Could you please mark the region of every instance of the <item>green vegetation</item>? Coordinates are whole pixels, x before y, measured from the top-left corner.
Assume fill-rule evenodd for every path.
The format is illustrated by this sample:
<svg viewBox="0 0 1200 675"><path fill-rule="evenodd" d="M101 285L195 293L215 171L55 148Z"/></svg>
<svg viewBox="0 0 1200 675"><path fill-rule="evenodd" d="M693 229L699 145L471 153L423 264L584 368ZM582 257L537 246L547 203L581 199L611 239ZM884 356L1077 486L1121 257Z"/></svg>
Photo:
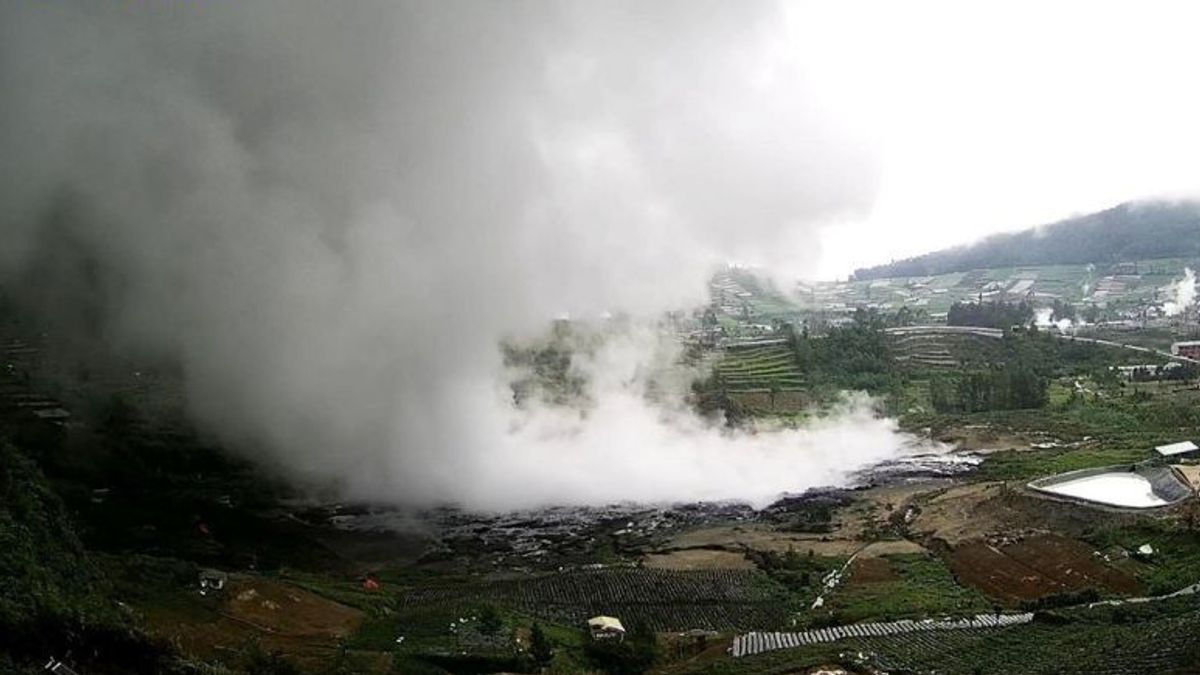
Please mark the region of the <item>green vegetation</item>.
<svg viewBox="0 0 1200 675"><path fill-rule="evenodd" d="M955 303L951 305L947 317L946 324L954 326L966 326L987 327L1008 330L1015 326L1025 326L1035 318L1033 308L1025 302L1015 303L993 301L974 303Z"/></svg>
<svg viewBox="0 0 1200 675"><path fill-rule="evenodd" d="M599 614L615 615L632 624L642 622L657 632L698 628L721 630L781 625L787 612L778 601L779 586L761 572L738 570L710 570L676 571L634 567L615 567L603 569L570 571L464 584L430 583L404 590L397 599L394 614L409 632L429 630L432 635L443 634L448 619L465 616L485 602L505 611L531 616L543 622L580 627L589 617Z"/></svg>
<svg viewBox="0 0 1200 675"><path fill-rule="evenodd" d="M569 322L555 322L554 327L544 339L528 344L507 340L500 344L504 366L515 373L511 385L514 403L520 405L532 398L553 405L586 405L586 376L572 366L575 355L593 352L598 345L599 336L574 329Z"/></svg>
<svg viewBox="0 0 1200 675"><path fill-rule="evenodd" d="M775 390L792 389L802 386L803 382L798 365L787 345L763 345L759 346L728 349L714 368L714 381L712 386L723 388L729 391L739 391L761 389Z"/></svg>
<svg viewBox="0 0 1200 675"><path fill-rule="evenodd" d="M890 672L941 673L948 675L1000 675L1010 673L1090 675L1131 675L1135 673L1160 673L1190 675L1200 661L1200 647L1193 637L1200 628L1200 613L1191 597L1178 600L1121 608L1102 607L1091 610L1058 610L1038 614L1033 623L1001 629L969 629L910 633L896 636L846 639L837 643L770 652L738 659L728 657L676 671L682 675L781 675L817 665L840 664L850 667L867 665Z"/></svg>
<svg viewBox="0 0 1200 675"><path fill-rule="evenodd" d="M980 480L1029 480L1037 477L1082 469L1141 462L1153 456L1153 451L1143 448L1112 448L1108 449L1057 449L1034 452L1022 451L1011 451L992 453L986 456L975 477Z"/></svg>
<svg viewBox="0 0 1200 675"><path fill-rule="evenodd" d="M960 586L942 560L930 554L905 554L883 557L890 571L889 578L862 583L856 582L853 574L846 585L835 590L826 597L826 607L839 624L872 620L910 618L928 618L946 615L962 615L988 611L993 605L976 590Z"/></svg>
<svg viewBox="0 0 1200 675"><path fill-rule="evenodd" d="M553 644L540 624L535 622L531 628L530 647L530 655L538 667L545 667L549 665L553 658Z"/></svg>
<svg viewBox="0 0 1200 675"><path fill-rule="evenodd" d="M1141 202L1122 204L1107 210L1012 234L994 235L975 245L944 250L875 267L855 270L855 279L925 276L983 268L1093 263L1200 255L1200 207L1193 203L1179 202Z"/></svg>
<svg viewBox="0 0 1200 675"><path fill-rule="evenodd" d="M994 410L1006 410L1043 407L1047 401L1048 380L1022 364L1014 364L1002 369L967 373L955 378L938 378L930 381L930 397L932 407L938 412L980 412Z"/></svg>
<svg viewBox="0 0 1200 675"><path fill-rule="evenodd" d="M815 338L802 331L798 334L793 333L790 343L796 360L808 383L815 391L824 393L826 398L834 391L859 390L874 393L893 392L897 386L897 373L888 338L883 331L889 325L887 317L871 311L859 310L852 323L846 326L831 328L823 337Z"/></svg>
<svg viewBox="0 0 1200 675"><path fill-rule="evenodd" d="M636 623L623 641L607 640L588 641L584 648L584 654L592 666L612 675L639 675L647 671L654 663L658 655L658 648L655 634L645 623Z"/></svg>
<svg viewBox="0 0 1200 675"><path fill-rule="evenodd" d="M179 673L186 665L169 646L157 642L138 631L111 599L113 588L102 567L85 550L62 503L35 464L4 439L0 437L0 569L5 583L0 584L0 668L8 672L32 672L44 663L48 654L78 654L78 663L93 673L129 674L150 672Z"/></svg>
<svg viewBox="0 0 1200 675"><path fill-rule="evenodd" d="M844 565L846 559L814 555L811 550L806 555L802 555L793 548L789 548L784 554L766 550L752 550L747 552L747 556L765 573L782 588L787 590L790 597L788 604L797 610L807 608L819 593L824 578Z"/></svg>
<svg viewBox="0 0 1200 675"><path fill-rule="evenodd" d="M1183 529L1167 522L1149 520L1134 526L1100 528L1088 535L1088 541L1101 550L1116 545L1128 551L1135 551L1144 544L1150 544L1154 550L1153 554L1140 560L1134 569L1150 595L1168 594L1200 581L1200 523L1193 522Z"/></svg>

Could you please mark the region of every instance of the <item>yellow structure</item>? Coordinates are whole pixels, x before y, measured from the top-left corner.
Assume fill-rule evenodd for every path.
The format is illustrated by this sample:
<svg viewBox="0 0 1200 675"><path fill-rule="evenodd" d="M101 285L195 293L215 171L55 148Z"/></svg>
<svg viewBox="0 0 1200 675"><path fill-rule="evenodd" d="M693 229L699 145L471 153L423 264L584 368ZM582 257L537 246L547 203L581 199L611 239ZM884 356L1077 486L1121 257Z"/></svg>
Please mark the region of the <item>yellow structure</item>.
<svg viewBox="0 0 1200 675"><path fill-rule="evenodd" d="M587 624L590 632L593 639L612 639L623 640L626 631L620 620L614 617L606 616L597 616L588 620Z"/></svg>

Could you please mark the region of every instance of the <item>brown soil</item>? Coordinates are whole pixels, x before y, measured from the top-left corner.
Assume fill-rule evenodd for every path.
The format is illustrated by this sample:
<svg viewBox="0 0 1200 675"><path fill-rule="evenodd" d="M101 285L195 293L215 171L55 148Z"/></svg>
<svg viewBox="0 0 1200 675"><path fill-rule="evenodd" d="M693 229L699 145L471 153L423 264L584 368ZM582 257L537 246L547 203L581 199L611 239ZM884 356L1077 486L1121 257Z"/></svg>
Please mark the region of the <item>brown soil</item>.
<svg viewBox="0 0 1200 675"><path fill-rule="evenodd" d="M962 541L979 538L997 531L1003 531L1012 516L1003 509L995 509L991 503L1000 495L1000 484L986 483L960 486L952 488L922 504L920 512L911 524L909 529L924 536L942 541L952 546Z"/></svg>
<svg viewBox="0 0 1200 675"><path fill-rule="evenodd" d="M716 549L686 549L662 553L649 554L642 559L646 567L674 570L733 569L752 569L755 565L740 552Z"/></svg>
<svg viewBox="0 0 1200 675"><path fill-rule="evenodd" d="M886 558L880 557L860 557L855 559L851 566L847 583L853 585L880 583L895 580L899 578Z"/></svg>
<svg viewBox="0 0 1200 675"><path fill-rule="evenodd" d="M1050 499L1025 489L1021 484L981 483L953 487L931 498L916 499L921 511L909 525L910 534L931 548L952 548L974 540L1000 536L1019 536L1031 533L1051 531L1069 537L1077 537L1100 523L1116 526L1133 524L1157 516Z"/></svg>
<svg viewBox="0 0 1200 675"><path fill-rule="evenodd" d="M1081 591L1088 588L1131 594L1140 591L1136 580L1130 575L1105 564L1092 548L1083 543L1054 534L1040 534L1009 543L990 544L984 540L960 544L950 555L950 567L961 582L975 587L990 597L1010 605L1058 593Z"/></svg>
<svg viewBox="0 0 1200 675"><path fill-rule="evenodd" d="M220 596L203 598L196 591L187 591L171 601L142 609L151 632L177 643L184 652L208 659L236 660L236 654L255 641L267 652L279 651L301 664L319 664L331 657L340 640L350 635L362 621L362 612L289 585L256 577L240 577L231 580Z"/></svg>
<svg viewBox="0 0 1200 675"><path fill-rule="evenodd" d="M1187 479L1193 489L1200 489L1200 465L1171 465L1176 469Z"/></svg>
<svg viewBox="0 0 1200 675"><path fill-rule="evenodd" d="M670 540L661 553L702 548L721 549L740 555L741 550L771 551L782 554L790 549L804 555L811 551L814 555L838 557L847 557L861 551L860 556L873 556L921 552L926 549L916 543L905 540L893 540L870 542L857 539L825 535L783 532L766 525L755 524L749 525L708 527L684 533Z"/></svg>
<svg viewBox="0 0 1200 675"><path fill-rule="evenodd" d="M260 626L269 632L290 635L339 638L348 636L362 620L362 611L329 600L293 586L256 578L232 581L225 592L226 601L222 611L232 618Z"/></svg>
<svg viewBox="0 0 1200 675"><path fill-rule="evenodd" d="M669 567L690 564L720 566L741 565L741 551L754 550L783 553L792 548L803 555L811 551L814 555L847 557L857 552L863 557L924 552L921 544L901 539L893 539L870 542L865 536L868 531L891 531L891 522L902 516L910 503L921 496L943 488L944 482L934 482L869 489L856 494L854 503L835 512L831 523L832 531L824 534L787 532L765 524L752 524L713 526L685 532L668 541L660 551L646 557L646 563L676 569L692 569L688 567Z"/></svg>
<svg viewBox="0 0 1200 675"><path fill-rule="evenodd" d="M980 425L968 425L959 427L952 427L938 434L937 440L957 447L958 449L982 453L994 452L1008 450L1030 450L1032 443L1042 442L1046 439L1033 439L1026 435L1007 431L1003 431Z"/></svg>

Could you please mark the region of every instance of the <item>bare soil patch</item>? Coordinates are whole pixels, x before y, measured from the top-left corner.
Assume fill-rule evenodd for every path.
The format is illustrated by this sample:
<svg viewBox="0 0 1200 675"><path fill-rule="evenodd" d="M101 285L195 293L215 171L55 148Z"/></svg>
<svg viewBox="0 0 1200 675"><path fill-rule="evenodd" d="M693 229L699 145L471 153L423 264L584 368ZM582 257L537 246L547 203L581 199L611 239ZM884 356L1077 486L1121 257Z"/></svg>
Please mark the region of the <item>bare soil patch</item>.
<svg viewBox="0 0 1200 675"><path fill-rule="evenodd" d="M141 608L151 632L179 644L184 652L206 658L228 659L256 640L265 651L281 651L299 663L311 665L323 663L332 656L340 640L350 635L362 621L362 612L289 585L256 577L244 577L231 580L220 596L203 598L191 590L168 602Z"/></svg>
<svg viewBox="0 0 1200 675"><path fill-rule="evenodd" d="M798 553L832 557L846 557L857 553L861 556L878 556L905 553L919 553L926 549L914 542L900 539L869 542L861 539L812 534L784 532L762 524L708 527L684 533L670 540L659 553L671 553L683 550L703 549L723 549L727 552L739 555L745 550L768 551L785 554L790 548Z"/></svg>
<svg viewBox="0 0 1200 675"><path fill-rule="evenodd" d="M917 498L919 512L909 525L909 534L931 548L954 548L971 541L1001 536L1018 537L1038 532L1054 532L1067 537L1077 537L1100 524L1117 526L1136 523L1149 516L1135 511L1103 508L1048 498L1025 489L1021 484L994 482L955 486L931 498Z"/></svg>
<svg viewBox="0 0 1200 675"><path fill-rule="evenodd" d="M225 592L226 601L223 610L232 618L257 625L273 633L302 636L341 638L351 634L363 618L361 611L332 601L296 587L256 578L232 581Z"/></svg>
<svg viewBox="0 0 1200 675"><path fill-rule="evenodd" d="M947 429L938 435L937 440L941 442L953 445L962 450L983 453L995 452L1009 450L1031 450L1033 443L1042 442L1046 439L1036 439L1024 434L1011 432L978 425L967 425Z"/></svg>
<svg viewBox="0 0 1200 675"><path fill-rule="evenodd" d="M662 553L647 554L643 559L644 566L652 568L674 570L733 569L753 569L755 565L740 552L718 549L686 549Z"/></svg>
<svg viewBox="0 0 1200 675"><path fill-rule="evenodd" d="M1075 592L1090 588L1126 594L1138 593L1138 584L1132 576L1105 564L1092 548L1083 543L1053 534L1042 534L1009 543L990 543L981 540L965 543L955 548L950 557L951 569L962 583L975 587L990 597L1011 605L1059 593Z"/></svg>
<svg viewBox="0 0 1200 675"><path fill-rule="evenodd" d="M906 553L919 553L925 550L920 544L902 539L885 539L874 541L871 533L893 532L893 522L903 516L909 504L923 495L944 488L943 482L931 482L873 488L856 494L853 503L835 512L830 523L832 531L827 533L788 532L770 524L753 523L704 527L679 534L664 544L660 552L647 557L647 565L653 558L655 565L688 564L688 557L661 559L655 556L704 549L721 549L728 554L739 556L743 550L769 551L779 553L792 549L799 553L835 557L888 555ZM727 556L711 556L712 564L735 563L734 558ZM696 561L706 561L706 554L688 553L697 556Z"/></svg>
<svg viewBox="0 0 1200 675"><path fill-rule="evenodd" d="M899 578L886 558L880 557L861 557L855 559L850 568L848 585L857 585L886 582L895 580Z"/></svg>
<svg viewBox="0 0 1200 675"><path fill-rule="evenodd" d="M1177 470L1187 479L1193 489L1200 489L1200 465L1171 465Z"/></svg>

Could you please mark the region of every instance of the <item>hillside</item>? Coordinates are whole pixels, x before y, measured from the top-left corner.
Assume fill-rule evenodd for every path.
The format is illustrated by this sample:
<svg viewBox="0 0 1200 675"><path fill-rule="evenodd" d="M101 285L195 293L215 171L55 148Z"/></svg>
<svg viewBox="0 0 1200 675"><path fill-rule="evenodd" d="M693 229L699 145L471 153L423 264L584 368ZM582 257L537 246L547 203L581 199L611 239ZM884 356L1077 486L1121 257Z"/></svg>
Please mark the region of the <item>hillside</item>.
<svg viewBox="0 0 1200 675"><path fill-rule="evenodd" d="M1098 263L1200 255L1200 202L1130 202L1099 212L1013 233L995 235L971 245L947 249L883 265L855 270L854 278L859 280L936 275L986 268Z"/></svg>

